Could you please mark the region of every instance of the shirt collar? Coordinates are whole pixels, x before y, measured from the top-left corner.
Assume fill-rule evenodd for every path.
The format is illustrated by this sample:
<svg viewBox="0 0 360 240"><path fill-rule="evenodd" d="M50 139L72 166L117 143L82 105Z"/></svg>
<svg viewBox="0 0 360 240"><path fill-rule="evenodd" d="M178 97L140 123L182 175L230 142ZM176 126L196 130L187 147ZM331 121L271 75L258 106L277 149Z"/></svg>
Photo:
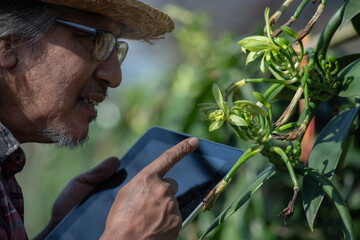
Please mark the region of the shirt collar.
<svg viewBox="0 0 360 240"><path fill-rule="evenodd" d="M20 147L20 144L5 126L0 122L0 164Z"/></svg>

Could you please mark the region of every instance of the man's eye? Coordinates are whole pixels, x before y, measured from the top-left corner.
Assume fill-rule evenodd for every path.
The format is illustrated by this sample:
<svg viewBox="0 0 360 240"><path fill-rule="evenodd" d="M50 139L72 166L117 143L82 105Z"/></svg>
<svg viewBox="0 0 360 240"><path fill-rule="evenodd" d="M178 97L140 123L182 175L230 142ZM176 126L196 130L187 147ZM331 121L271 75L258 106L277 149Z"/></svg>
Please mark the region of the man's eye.
<svg viewBox="0 0 360 240"><path fill-rule="evenodd" d="M94 40L94 37L88 34L77 34L77 36L78 38L93 42L94 42L95 38Z"/></svg>

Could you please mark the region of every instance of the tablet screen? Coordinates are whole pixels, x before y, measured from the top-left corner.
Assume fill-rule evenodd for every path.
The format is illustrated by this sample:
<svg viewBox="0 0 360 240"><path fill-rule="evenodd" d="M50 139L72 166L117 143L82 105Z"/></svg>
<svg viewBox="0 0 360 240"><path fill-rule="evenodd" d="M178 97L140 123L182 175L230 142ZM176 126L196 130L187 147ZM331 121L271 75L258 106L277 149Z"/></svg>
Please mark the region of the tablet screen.
<svg viewBox="0 0 360 240"><path fill-rule="evenodd" d="M121 160L121 167L115 175L95 189L91 196L69 213L65 219L61 222L46 239L99 239L105 228L106 218L119 189L128 182L140 171L158 157L165 151L189 136L185 134L175 132L158 127L154 127L149 130L124 156ZM207 194L225 175L235 163L242 154L241 150L205 140L201 139L200 140L198 149L177 163L165 176L175 179L178 183L179 187L178 193L176 194L183 220L186 221L199 205Z"/></svg>
<svg viewBox="0 0 360 240"><path fill-rule="evenodd" d="M198 205L204 197L204 193L209 192L222 178L222 174L217 172L227 163L222 159L210 156L202 156L199 152L195 152L192 154L187 156L179 162L177 163L176 167L172 168L164 177L170 177L178 181L179 189L176 195L179 205L183 221L191 214L194 209L194 204ZM157 140L152 140L138 156L140 157L139 161L147 156L153 153L155 146L163 145L162 152L172 147L170 144L164 144ZM130 162L130 165L136 162ZM190 166L192 170L189 170Z"/></svg>

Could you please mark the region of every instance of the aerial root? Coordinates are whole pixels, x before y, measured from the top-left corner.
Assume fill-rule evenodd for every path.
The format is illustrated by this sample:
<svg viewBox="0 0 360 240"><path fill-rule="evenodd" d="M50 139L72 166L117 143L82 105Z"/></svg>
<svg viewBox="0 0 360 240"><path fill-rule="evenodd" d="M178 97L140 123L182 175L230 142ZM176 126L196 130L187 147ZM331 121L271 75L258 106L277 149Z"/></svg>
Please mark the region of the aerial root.
<svg viewBox="0 0 360 240"><path fill-rule="evenodd" d="M293 216L295 208L295 204L299 190L299 188L298 187L294 187L293 192L293 196L288 205L282 212L277 215L277 216L281 216L284 220L284 224L286 227L287 223L287 219L291 218Z"/></svg>

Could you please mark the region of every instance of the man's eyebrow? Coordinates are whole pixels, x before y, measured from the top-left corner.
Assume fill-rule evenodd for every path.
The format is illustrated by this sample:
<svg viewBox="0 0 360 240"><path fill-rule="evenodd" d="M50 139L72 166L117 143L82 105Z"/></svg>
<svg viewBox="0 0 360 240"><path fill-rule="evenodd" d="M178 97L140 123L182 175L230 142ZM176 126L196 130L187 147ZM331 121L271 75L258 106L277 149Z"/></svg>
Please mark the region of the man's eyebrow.
<svg viewBox="0 0 360 240"><path fill-rule="evenodd" d="M116 28L115 27L103 25L104 26L94 26L92 27L103 32L111 33L112 34L117 38L121 38L122 35L124 31L123 32L124 28L124 25L120 23L119 23ZM117 30L114 30L115 28Z"/></svg>
<svg viewBox="0 0 360 240"><path fill-rule="evenodd" d="M118 22L117 27L115 32L112 32L115 37L117 38L121 38L124 32L124 29L125 27L123 23L119 23Z"/></svg>

